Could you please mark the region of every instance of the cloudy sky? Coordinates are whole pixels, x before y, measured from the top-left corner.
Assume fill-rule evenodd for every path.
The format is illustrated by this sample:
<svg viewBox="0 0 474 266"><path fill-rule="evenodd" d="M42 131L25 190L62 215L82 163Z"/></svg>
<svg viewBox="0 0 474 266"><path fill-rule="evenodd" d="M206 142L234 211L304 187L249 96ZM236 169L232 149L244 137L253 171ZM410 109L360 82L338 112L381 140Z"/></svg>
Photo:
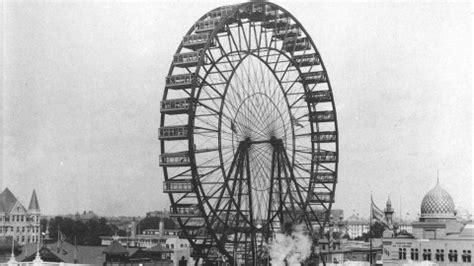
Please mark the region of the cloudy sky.
<svg viewBox="0 0 474 266"><path fill-rule="evenodd" d="M157 132L159 121L159 102L162 96L165 77L174 52L188 28L204 13L218 6L221 2L176 1L156 2L78 1L63 3L56 1L3 2L2 13L2 113L0 190L8 186L27 206L32 190L36 189L43 214L64 214L91 209L100 215L144 215L146 211L168 208L170 202L162 190L163 174L158 164L159 146ZM343 208L346 217L354 213L368 215L371 191L378 205L383 205L389 194L397 212L415 219L424 194L435 185L438 169L441 184L453 197L457 207L473 211L472 138L472 31L469 5L458 2L404 2L392 3L277 1L280 5L297 17L315 41L326 65L333 89L338 114L340 135L340 169L335 208Z"/></svg>

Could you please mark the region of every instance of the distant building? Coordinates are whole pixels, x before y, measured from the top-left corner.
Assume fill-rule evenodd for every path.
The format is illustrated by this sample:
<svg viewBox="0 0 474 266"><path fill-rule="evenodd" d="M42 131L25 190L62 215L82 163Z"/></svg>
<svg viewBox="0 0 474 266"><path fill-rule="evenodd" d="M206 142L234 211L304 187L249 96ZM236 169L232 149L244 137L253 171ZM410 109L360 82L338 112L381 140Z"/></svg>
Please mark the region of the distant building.
<svg viewBox="0 0 474 266"><path fill-rule="evenodd" d="M39 253L42 260L46 262L59 262L79 264L88 264L101 265L105 261L105 257L103 253L105 247L97 246L76 246L67 242L61 241L42 245L39 249ZM37 244L28 244L23 246L23 250L21 254L15 258L16 260L22 262L30 262L35 260L37 251Z"/></svg>
<svg viewBox="0 0 474 266"><path fill-rule="evenodd" d="M351 215L345 222L345 231L349 236L352 239L354 239L361 236L365 233L368 233L370 229L370 225L368 220L364 219L362 219L358 216L354 215Z"/></svg>
<svg viewBox="0 0 474 266"><path fill-rule="evenodd" d="M383 237L383 261L384 265L398 265L412 261L430 261L439 265L470 265L474 262L472 257L474 248L474 225L472 222L462 223L456 219L454 202L450 194L440 187L439 180L435 187L426 194L423 199L421 205L421 216L418 222L412 224L413 232L413 236L400 235L393 237Z"/></svg>
<svg viewBox="0 0 474 266"><path fill-rule="evenodd" d="M20 202L8 188L5 188L3 192L0 193L0 236L5 237L13 237L17 243L21 245L29 243L33 243L39 241L40 235L40 216L41 214L39 205L35 190L33 191L28 209Z"/></svg>
<svg viewBox="0 0 474 266"><path fill-rule="evenodd" d="M131 247L144 247L149 248L158 244L166 245L167 239L173 238L178 238L180 230L178 229L168 229L164 228L164 223L162 220L159 225L159 229L147 229L143 230L141 234L134 234L135 230L131 230L131 236L101 236L101 245L106 246L110 245L114 241L118 241L121 245Z"/></svg>
<svg viewBox="0 0 474 266"><path fill-rule="evenodd" d="M361 263L369 263L371 256L373 262L380 262L382 258L382 243L380 239L374 239L371 247L369 242L357 241L350 240L344 239L340 239L329 241L327 239L323 239L319 241L318 249L322 257L326 263L332 263L336 264L343 263L349 261L359 262L360 263L355 265L361 265Z"/></svg>
<svg viewBox="0 0 474 266"><path fill-rule="evenodd" d="M170 215L168 210L164 209L163 211L157 211L147 212L146 214L146 218L158 217L159 218L170 218Z"/></svg>
<svg viewBox="0 0 474 266"><path fill-rule="evenodd" d="M166 241L166 248L168 248L173 252L169 254L170 256L170 260L172 261L174 266L178 266L180 260L184 257L186 261L190 261L193 259L190 257L191 253L191 245L188 240L179 238L168 238Z"/></svg>
<svg viewBox="0 0 474 266"><path fill-rule="evenodd" d="M413 233L413 229L412 224L408 222L403 222L403 220L401 224L398 224L398 232L400 233L405 232L411 234Z"/></svg>
<svg viewBox="0 0 474 266"><path fill-rule="evenodd" d="M157 252L162 251L162 260L166 262L167 261L172 265L177 266L180 260L192 261L191 254L191 246L188 240L179 238L180 229L168 229L164 227L164 222L160 220L159 229L146 229L141 232L141 234L132 234L129 236L101 236L101 246L121 245L122 247L133 248L139 248L142 250L140 254L146 257L143 253ZM116 260L127 260L135 262L139 261L138 254L128 254L129 258L125 258L122 253L122 257L118 256L111 258L111 261ZM155 256L155 260L159 259ZM130 231L135 233L135 230Z"/></svg>
<svg viewBox="0 0 474 266"><path fill-rule="evenodd" d="M332 209L331 212L331 218L334 223L338 223L343 222L344 218L344 213L342 209Z"/></svg>
<svg viewBox="0 0 474 266"><path fill-rule="evenodd" d="M74 214L72 214L62 215L62 217L85 222L86 221L94 219L99 219L100 217L92 211L85 211L85 210L81 213L77 212ZM53 218L55 217L50 217Z"/></svg>

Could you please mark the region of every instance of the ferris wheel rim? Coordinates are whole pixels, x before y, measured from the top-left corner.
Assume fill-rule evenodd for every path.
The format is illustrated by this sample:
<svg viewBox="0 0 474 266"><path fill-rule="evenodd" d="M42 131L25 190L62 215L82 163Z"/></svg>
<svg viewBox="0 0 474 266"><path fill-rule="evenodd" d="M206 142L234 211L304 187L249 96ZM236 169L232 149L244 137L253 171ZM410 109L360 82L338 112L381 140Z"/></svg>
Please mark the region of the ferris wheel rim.
<svg viewBox="0 0 474 266"><path fill-rule="evenodd" d="M311 43L311 46L319 56L319 52L311 37L301 23L289 12L283 8L275 4L266 2L265 5L273 6L284 12L286 14L290 16L291 18L305 34ZM189 141L188 150L191 162L194 166L191 171L195 171L196 165L195 153L193 148L195 144L193 134L190 134ZM220 29L226 24L227 19L223 19L219 22L219 26L211 33L206 45L202 50L205 51L209 50L210 42L215 39L218 31ZM232 14L227 17L231 17L238 13L241 8L255 4L252 2L235 5ZM201 57L200 61L196 68L196 74L203 68L204 61L203 63L204 57ZM165 114L161 114L162 120L161 118L160 126L165 126ZM199 88L193 88L191 95L196 95L196 90L200 91L202 87L202 83ZM332 110L334 110L334 114L336 117L336 110L334 102L331 98ZM188 125L192 125L194 121L190 114L188 121ZM334 120L335 131L338 135L337 124L337 116ZM319 57L324 72L327 73L326 69L321 57ZM177 49L176 54L183 50L182 42ZM331 93L332 89L328 76L327 85ZM175 66L171 65L168 75L172 74ZM194 29L194 25L193 25L186 35L188 35L192 33ZM167 100L167 89L163 96L163 100ZM310 123L311 128L311 132L315 132L312 123ZM335 163L335 172L337 172L338 163ZM203 19L207 16L207 13L198 20L199 21ZM338 154L338 141L336 142L336 151ZM162 154L164 152L164 145L161 145ZM170 195L171 202L173 201L171 193ZM335 191L335 183L333 186L333 191ZM167 175L165 172L165 179L167 179ZM333 204L329 203L329 208ZM221 7L214 9L213 10L219 9ZM297 70L301 73L300 69ZM201 203L203 202L199 199Z"/></svg>

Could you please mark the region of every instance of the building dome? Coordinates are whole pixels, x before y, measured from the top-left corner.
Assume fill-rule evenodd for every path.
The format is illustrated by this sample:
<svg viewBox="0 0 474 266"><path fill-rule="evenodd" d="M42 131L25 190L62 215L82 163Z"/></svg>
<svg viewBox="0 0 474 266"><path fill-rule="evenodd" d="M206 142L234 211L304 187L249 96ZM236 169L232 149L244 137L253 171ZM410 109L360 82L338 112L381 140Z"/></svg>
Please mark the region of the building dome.
<svg viewBox="0 0 474 266"><path fill-rule="evenodd" d="M455 207L454 202L452 198L449 193L444 190L439 184L439 179L436 186L425 195L422 201L421 208L421 218L454 218L455 212Z"/></svg>

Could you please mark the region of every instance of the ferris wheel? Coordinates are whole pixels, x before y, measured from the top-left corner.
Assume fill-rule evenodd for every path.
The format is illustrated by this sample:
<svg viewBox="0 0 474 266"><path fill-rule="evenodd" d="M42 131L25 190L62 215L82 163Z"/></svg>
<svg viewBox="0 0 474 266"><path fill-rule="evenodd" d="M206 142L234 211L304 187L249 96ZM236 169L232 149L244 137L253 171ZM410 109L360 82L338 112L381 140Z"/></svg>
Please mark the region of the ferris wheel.
<svg viewBox="0 0 474 266"><path fill-rule="evenodd" d="M337 179L338 147L337 121L332 91L324 64L310 36L293 15L277 5L267 2L252 2L236 5L219 7L203 15L184 36L174 56L170 67L160 108L161 114L159 137L161 147L160 164L164 172L164 192L168 193L171 202L170 213L182 229L181 236L189 240L193 248L192 257L219 261L223 256L230 261L254 262L259 258L265 257L267 244L272 240L275 232L284 232L296 224L303 224L308 234L317 237L327 223L334 198Z"/></svg>

